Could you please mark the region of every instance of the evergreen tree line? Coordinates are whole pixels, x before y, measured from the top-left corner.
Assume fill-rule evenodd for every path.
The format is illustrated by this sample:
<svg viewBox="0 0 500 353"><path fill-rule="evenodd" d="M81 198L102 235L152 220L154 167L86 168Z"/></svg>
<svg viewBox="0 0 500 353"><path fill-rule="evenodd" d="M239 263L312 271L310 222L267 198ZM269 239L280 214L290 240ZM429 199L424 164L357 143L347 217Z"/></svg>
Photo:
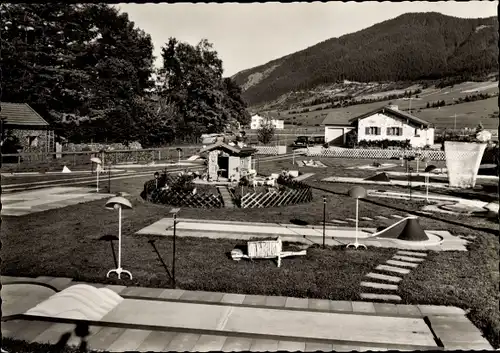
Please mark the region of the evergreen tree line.
<svg viewBox="0 0 500 353"><path fill-rule="evenodd" d="M192 141L204 133L220 132L237 122L248 123L250 119L238 85L229 78L223 78L222 62L212 45L205 38L196 45L180 42L173 38L163 45L161 54L162 66L158 69L154 68L153 46L150 35L135 26L126 14L107 4L66 4L62 3L34 4L0 4L0 23L2 30L2 53L0 62L2 69L3 102L27 103L54 127L59 135L73 142L124 142L138 141L145 146L157 146L180 140Z"/></svg>

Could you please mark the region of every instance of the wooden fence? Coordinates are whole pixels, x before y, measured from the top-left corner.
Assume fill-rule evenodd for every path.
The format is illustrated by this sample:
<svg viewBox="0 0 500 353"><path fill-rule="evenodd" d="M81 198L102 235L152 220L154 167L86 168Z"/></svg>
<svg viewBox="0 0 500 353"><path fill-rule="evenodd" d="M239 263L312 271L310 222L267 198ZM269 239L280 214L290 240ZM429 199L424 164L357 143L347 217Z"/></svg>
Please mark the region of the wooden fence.
<svg viewBox="0 0 500 353"><path fill-rule="evenodd" d="M151 194L151 201L155 203L168 204L168 205L191 208L223 208L223 201L221 195L217 195L210 193L200 193L182 192L170 190L161 190L161 189Z"/></svg>
<svg viewBox="0 0 500 353"><path fill-rule="evenodd" d="M277 182L287 188L282 191L274 191L259 193L248 193L242 196L239 203L241 208L257 208L276 207L308 202L312 201L312 190L308 185L298 181L287 181L280 178Z"/></svg>

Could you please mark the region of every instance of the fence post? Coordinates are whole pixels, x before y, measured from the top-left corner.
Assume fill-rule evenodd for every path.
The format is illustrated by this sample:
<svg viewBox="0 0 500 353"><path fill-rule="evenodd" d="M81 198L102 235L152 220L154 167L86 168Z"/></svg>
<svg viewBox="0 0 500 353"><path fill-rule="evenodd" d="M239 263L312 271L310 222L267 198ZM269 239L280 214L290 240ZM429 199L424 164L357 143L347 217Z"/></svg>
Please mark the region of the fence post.
<svg viewBox="0 0 500 353"><path fill-rule="evenodd" d="M152 150L151 152L152 162L156 161L155 160L155 153L154 152L156 151Z"/></svg>

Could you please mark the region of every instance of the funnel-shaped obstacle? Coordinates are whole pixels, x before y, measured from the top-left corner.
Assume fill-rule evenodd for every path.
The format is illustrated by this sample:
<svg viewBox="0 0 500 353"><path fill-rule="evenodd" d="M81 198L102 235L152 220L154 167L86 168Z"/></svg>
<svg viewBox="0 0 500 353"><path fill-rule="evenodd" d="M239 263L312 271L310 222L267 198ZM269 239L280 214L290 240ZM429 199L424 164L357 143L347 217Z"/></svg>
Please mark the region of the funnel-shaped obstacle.
<svg viewBox="0 0 500 353"><path fill-rule="evenodd" d="M381 173L377 174L371 177L364 179L366 181L375 181L386 182L390 182L388 175L384 172Z"/></svg>
<svg viewBox="0 0 500 353"><path fill-rule="evenodd" d="M425 241L429 240L429 238L418 222L418 218L414 216L405 218L373 235L378 237L383 238L397 239L407 241Z"/></svg>

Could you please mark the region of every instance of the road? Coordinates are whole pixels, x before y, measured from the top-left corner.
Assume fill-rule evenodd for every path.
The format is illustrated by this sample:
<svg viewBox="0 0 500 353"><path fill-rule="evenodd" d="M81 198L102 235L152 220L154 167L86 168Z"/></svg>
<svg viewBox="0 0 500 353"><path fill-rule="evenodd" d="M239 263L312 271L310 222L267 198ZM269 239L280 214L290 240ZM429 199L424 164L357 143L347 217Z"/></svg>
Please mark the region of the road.
<svg viewBox="0 0 500 353"><path fill-rule="evenodd" d="M96 179L96 175L86 176L70 177L59 175L53 175L51 180L39 180L42 179L46 179L48 175L40 174L39 176L31 174L29 175L16 175L16 180L23 179L23 177L29 178L30 182L18 182L5 185L9 181L6 177L2 182L2 193L9 193L30 190L40 189L59 186L72 185L86 185L95 183ZM137 170L115 173L108 177L107 173L103 173L101 181L105 186L108 180L116 180L149 176L153 177L154 172L163 170L163 168L151 166L152 167L146 167L139 171ZM292 158L293 153L276 156L260 157L257 163L267 163L279 160L284 160ZM205 166L196 165L192 166L181 166L173 168L169 167L168 172L178 172L188 170L201 170L205 168Z"/></svg>

